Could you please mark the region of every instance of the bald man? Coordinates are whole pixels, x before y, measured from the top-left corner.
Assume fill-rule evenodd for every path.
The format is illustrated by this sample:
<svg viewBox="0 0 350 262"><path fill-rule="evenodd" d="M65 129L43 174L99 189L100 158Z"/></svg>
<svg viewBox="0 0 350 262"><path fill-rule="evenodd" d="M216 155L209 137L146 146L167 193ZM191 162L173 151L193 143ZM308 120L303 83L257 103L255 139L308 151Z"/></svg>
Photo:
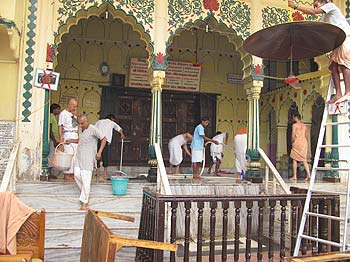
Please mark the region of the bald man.
<svg viewBox="0 0 350 262"><path fill-rule="evenodd" d="M78 124L76 116L74 114L77 110L78 102L74 97L68 100L67 108L62 111L59 116L58 128L59 130L59 139L60 143L64 142L68 143L72 141L77 141L78 137ZM64 181L74 181L74 175L73 177L74 169L74 161L75 157L73 157L72 165L70 169L64 172ZM71 153L76 152L77 145L76 143L64 144L64 152Z"/></svg>
<svg viewBox="0 0 350 262"><path fill-rule="evenodd" d="M81 131L77 149L75 165L74 170L74 174L75 180L77 184L81 191L80 199L81 203L81 207L80 210L85 210L88 206L88 202L89 198L91 181L93 168L96 167L96 160L100 160L102 152L106 144L106 138L104 134L97 128L93 125L89 123L88 117L86 115L82 115L78 117L78 121ZM97 152L97 143L99 139L101 142Z"/></svg>

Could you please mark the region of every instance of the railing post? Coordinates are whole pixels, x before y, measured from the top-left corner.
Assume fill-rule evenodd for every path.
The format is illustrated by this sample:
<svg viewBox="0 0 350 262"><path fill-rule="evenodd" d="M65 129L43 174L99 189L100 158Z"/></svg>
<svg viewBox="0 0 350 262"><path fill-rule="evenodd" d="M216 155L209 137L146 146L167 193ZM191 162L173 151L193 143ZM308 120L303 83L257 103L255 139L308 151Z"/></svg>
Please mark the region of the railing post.
<svg viewBox="0 0 350 262"><path fill-rule="evenodd" d="M156 208L155 213L156 215L155 220L156 218L155 225L154 229L155 231L155 241L162 242L164 242L165 219L165 202L161 200L160 201L157 195L156 202ZM163 262L164 255L164 251L159 250L155 250L157 251L154 251L155 256L154 257L154 262Z"/></svg>

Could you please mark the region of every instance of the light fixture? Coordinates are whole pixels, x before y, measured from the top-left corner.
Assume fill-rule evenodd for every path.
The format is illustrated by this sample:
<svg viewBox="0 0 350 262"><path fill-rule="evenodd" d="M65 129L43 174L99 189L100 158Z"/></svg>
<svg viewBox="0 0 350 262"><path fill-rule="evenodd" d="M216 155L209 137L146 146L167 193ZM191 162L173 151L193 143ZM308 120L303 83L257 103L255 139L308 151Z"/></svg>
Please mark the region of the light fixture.
<svg viewBox="0 0 350 262"><path fill-rule="evenodd" d="M209 25L207 24L206 23L205 32L208 33L209 29Z"/></svg>
<svg viewBox="0 0 350 262"><path fill-rule="evenodd" d="M105 18L108 19L108 14L109 16L108 9L106 9L105 14Z"/></svg>

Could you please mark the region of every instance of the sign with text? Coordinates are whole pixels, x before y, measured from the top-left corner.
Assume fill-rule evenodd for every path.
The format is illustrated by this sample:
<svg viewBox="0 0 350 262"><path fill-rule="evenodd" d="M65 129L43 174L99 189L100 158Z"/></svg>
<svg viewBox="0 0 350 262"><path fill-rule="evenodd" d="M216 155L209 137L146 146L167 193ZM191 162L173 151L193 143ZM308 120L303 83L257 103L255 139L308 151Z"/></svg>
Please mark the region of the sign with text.
<svg viewBox="0 0 350 262"><path fill-rule="evenodd" d="M201 69L200 65L194 65L191 63L184 62L168 61L168 68L166 72L165 82L162 88L164 89L182 91L199 91L200 79L200 75ZM130 64L129 87L142 88L150 88L149 74L148 71L148 62L146 59L142 59L132 58Z"/></svg>

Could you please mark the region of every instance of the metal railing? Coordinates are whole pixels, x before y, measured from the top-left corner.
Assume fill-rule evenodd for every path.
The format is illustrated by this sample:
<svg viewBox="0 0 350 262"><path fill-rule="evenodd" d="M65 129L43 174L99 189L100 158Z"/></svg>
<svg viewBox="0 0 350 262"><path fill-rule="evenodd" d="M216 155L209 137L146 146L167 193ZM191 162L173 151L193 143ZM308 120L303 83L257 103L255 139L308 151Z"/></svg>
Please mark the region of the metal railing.
<svg viewBox="0 0 350 262"><path fill-rule="evenodd" d="M187 262L194 258L198 261L241 261L242 257L248 262L254 256L260 261L275 261L274 258L284 262L285 257L290 256L295 246L297 234L306 194L262 195L241 196L236 195L228 196L211 195L207 196L195 195L182 195L170 196L159 194L145 187L143 195L143 201L139 231L139 239L152 240L163 242L167 239L172 243L180 244L179 253L171 252L166 254L162 251L155 251L138 247L136 254L136 261L146 261L159 262L164 260L164 254L172 262L182 260ZM339 236L339 222L335 221L330 222L323 218L311 218L306 229L313 235L318 235L323 238L336 240ZM314 212L339 216L339 196L333 195L314 195L311 207ZM329 246L308 241L302 241L301 254L327 252L331 250ZM167 208L170 204L170 223L168 223ZM183 235L178 231L182 228ZM290 214L291 220L287 219Z"/></svg>
<svg viewBox="0 0 350 262"><path fill-rule="evenodd" d="M15 192L16 186L17 163L17 156L20 143L19 142L15 142L14 144L11 152L9 158L4 175L3 176L0 187L0 192L7 192L7 191L11 192Z"/></svg>
<svg viewBox="0 0 350 262"><path fill-rule="evenodd" d="M273 175L273 187L277 186L275 185L276 180L286 194L291 194L291 192L281 176L269 158L263 150L264 149L259 148L259 152L261 157L262 157L266 164L265 175L265 188L268 193L269 179L269 175L270 173L269 171L270 169ZM275 190L274 193L276 193Z"/></svg>

